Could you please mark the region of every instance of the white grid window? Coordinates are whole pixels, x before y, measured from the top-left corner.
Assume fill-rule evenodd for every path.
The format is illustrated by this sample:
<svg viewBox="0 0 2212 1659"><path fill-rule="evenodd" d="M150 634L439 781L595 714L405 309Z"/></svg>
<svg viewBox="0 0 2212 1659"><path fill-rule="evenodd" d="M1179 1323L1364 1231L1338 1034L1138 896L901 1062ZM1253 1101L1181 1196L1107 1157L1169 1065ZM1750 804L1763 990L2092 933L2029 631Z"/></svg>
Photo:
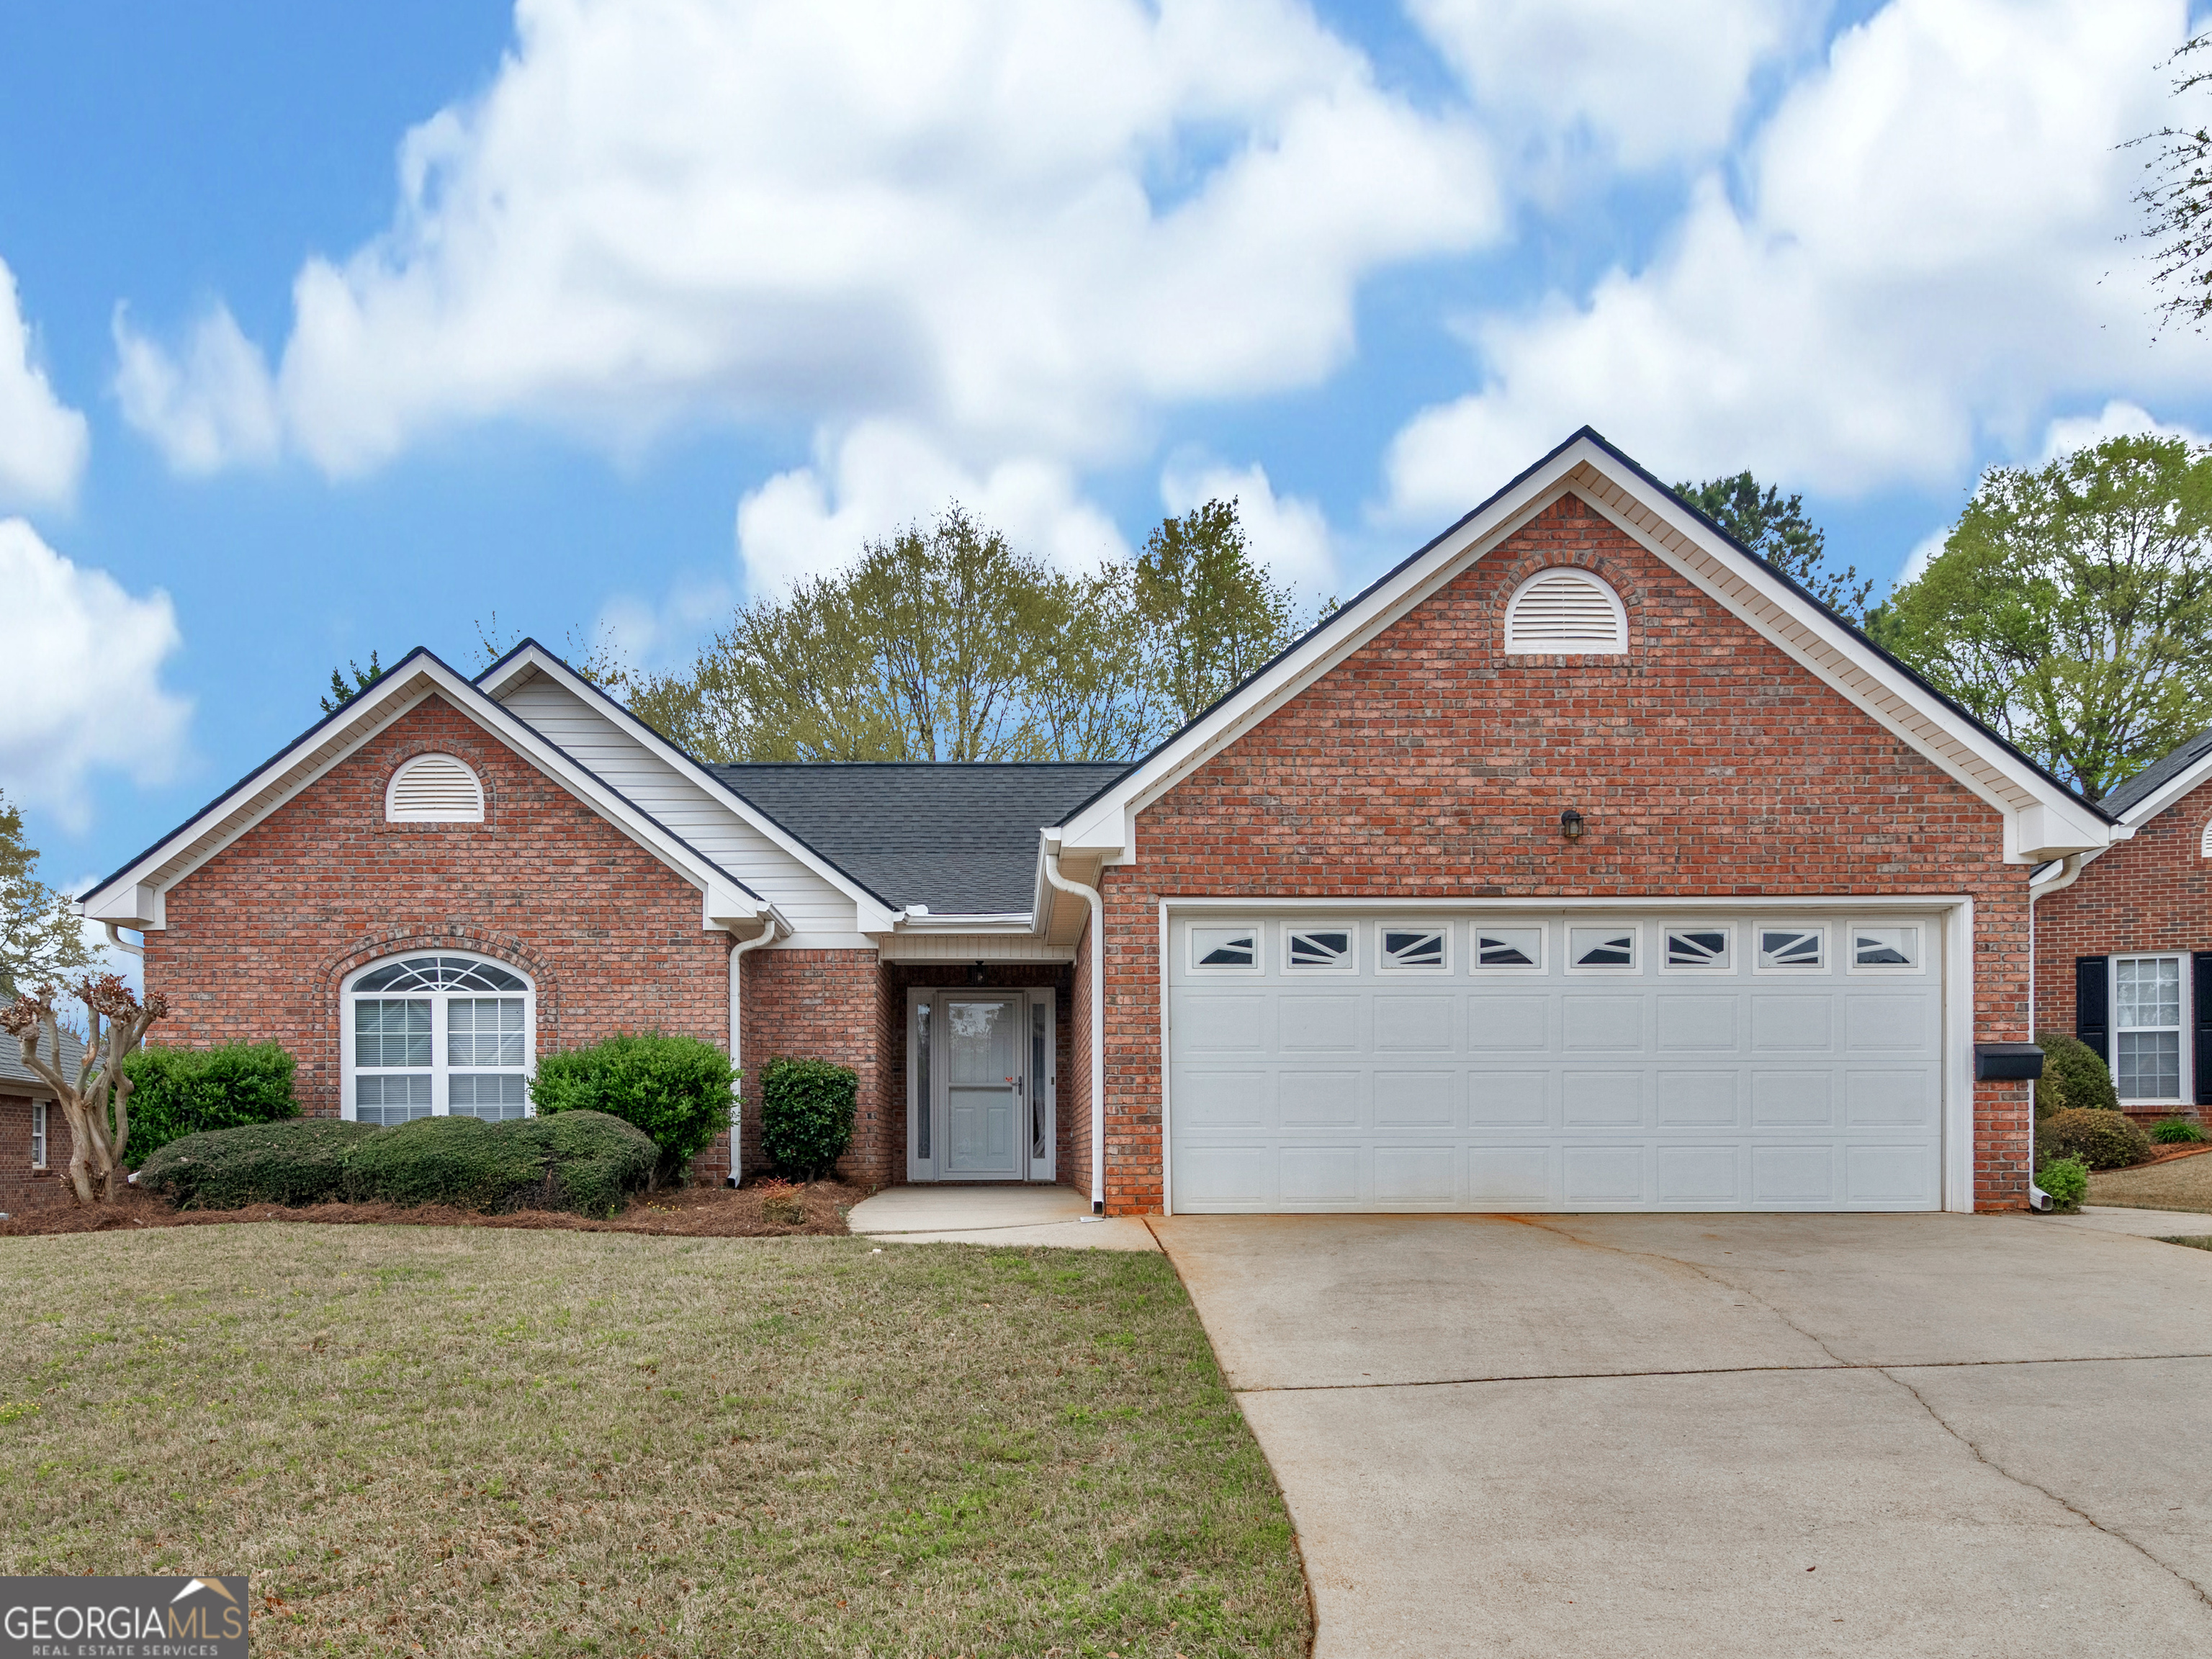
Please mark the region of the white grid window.
<svg viewBox="0 0 2212 1659"><path fill-rule="evenodd" d="M410 957L374 965L352 978L345 999L346 1115L362 1121L388 1126L422 1116L456 1114L496 1121L528 1115L528 1079L534 1062L534 992L528 981L502 964L474 957L440 954Z"/></svg>
<svg viewBox="0 0 2212 1659"><path fill-rule="evenodd" d="M2181 959L2178 957L2119 957L2113 962L2114 1079L2122 1101L2178 1101L2181 1098L2183 1001Z"/></svg>
<svg viewBox="0 0 2212 1659"><path fill-rule="evenodd" d="M33 1101L31 1109L31 1164L33 1169L45 1169L47 1164L47 1107L45 1102Z"/></svg>

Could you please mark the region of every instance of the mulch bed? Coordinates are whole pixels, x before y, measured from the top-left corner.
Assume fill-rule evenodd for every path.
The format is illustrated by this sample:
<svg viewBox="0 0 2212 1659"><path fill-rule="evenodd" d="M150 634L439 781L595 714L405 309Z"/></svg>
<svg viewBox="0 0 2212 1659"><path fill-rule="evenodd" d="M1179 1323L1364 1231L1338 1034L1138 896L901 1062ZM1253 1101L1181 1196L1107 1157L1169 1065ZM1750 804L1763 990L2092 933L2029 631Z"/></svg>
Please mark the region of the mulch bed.
<svg viewBox="0 0 2212 1659"><path fill-rule="evenodd" d="M604 1221L560 1212L527 1211L491 1216L439 1205L407 1208L386 1203L332 1203L293 1207L258 1205L238 1211L179 1211L167 1198L131 1188L111 1206L81 1208L68 1200L64 1190L0 1220L0 1237L175 1226L276 1222L543 1229L648 1233L693 1237L762 1237L845 1235L845 1212L869 1194L869 1188L828 1180L805 1188L806 1222L795 1225L769 1222L762 1214L760 1189L696 1187L650 1194L634 1200L620 1216Z"/></svg>
<svg viewBox="0 0 2212 1659"><path fill-rule="evenodd" d="M2212 1140L2203 1143L2185 1143L2158 1146L2146 1164L2135 1166L2139 1168L2185 1158L2212 1152Z"/></svg>

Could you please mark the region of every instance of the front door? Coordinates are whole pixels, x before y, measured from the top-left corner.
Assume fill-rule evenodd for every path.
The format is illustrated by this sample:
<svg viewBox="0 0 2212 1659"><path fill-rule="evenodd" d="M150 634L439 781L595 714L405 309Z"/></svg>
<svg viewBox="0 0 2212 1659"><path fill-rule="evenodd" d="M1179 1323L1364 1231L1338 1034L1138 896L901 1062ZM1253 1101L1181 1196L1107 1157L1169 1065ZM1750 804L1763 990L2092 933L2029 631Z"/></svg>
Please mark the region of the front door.
<svg viewBox="0 0 2212 1659"><path fill-rule="evenodd" d="M1048 1180L1053 1178L1051 1103L1054 995L1053 992L994 989L918 991L909 1001L909 1178L915 1181Z"/></svg>

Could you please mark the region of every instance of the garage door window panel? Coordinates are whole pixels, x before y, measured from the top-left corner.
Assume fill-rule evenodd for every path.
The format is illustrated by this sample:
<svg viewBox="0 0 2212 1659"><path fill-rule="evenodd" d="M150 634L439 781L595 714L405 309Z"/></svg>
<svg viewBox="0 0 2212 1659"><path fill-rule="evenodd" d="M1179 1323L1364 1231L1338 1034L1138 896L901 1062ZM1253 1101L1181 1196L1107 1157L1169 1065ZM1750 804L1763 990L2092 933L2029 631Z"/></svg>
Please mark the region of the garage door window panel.
<svg viewBox="0 0 2212 1659"><path fill-rule="evenodd" d="M1633 925L1568 927L1568 972L1630 973L1640 968L1640 929Z"/></svg>
<svg viewBox="0 0 2212 1659"><path fill-rule="evenodd" d="M1733 970L1733 929L1724 926L1695 925L1666 929L1661 968L1667 972L1724 973Z"/></svg>
<svg viewBox="0 0 2212 1659"><path fill-rule="evenodd" d="M1540 973L1544 970L1547 930L1540 926L1484 926L1478 923L1474 933L1474 970L1480 974L1506 972Z"/></svg>
<svg viewBox="0 0 2212 1659"><path fill-rule="evenodd" d="M1754 968L1759 973L1818 973L1826 971L1827 963L1825 927L1766 924L1758 927Z"/></svg>
<svg viewBox="0 0 2212 1659"><path fill-rule="evenodd" d="M2123 1102L2179 1102L2183 1097L2182 1035L2184 1006L2182 959L2179 957L2116 957L2113 961L2114 1082Z"/></svg>
<svg viewBox="0 0 2212 1659"><path fill-rule="evenodd" d="M1285 972L1351 972L1356 969L1356 930L1348 927L1308 930L1286 928L1283 935Z"/></svg>
<svg viewBox="0 0 2212 1659"><path fill-rule="evenodd" d="M1260 931L1258 926L1194 926L1189 931L1191 967L1194 972L1258 972L1262 966L1259 950Z"/></svg>
<svg viewBox="0 0 2212 1659"><path fill-rule="evenodd" d="M1449 930L1442 928L1428 929L1384 927L1378 930L1380 950L1378 966L1382 971L1449 972Z"/></svg>
<svg viewBox="0 0 2212 1659"><path fill-rule="evenodd" d="M1921 928L1917 925L1853 923L1850 930L1850 949L1848 968L1852 974L1918 973L1924 971L1922 957Z"/></svg>

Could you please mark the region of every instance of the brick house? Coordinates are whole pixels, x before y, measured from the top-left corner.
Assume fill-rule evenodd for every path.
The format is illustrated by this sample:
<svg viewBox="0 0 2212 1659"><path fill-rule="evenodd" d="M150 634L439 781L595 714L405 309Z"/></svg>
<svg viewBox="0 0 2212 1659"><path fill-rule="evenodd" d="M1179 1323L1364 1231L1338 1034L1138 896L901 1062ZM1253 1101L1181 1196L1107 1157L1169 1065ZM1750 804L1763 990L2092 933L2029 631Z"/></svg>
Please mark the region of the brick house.
<svg viewBox="0 0 2212 1659"><path fill-rule="evenodd" d="M73 1139L50 1086L21 1060L19 1045L13 1038L0 1038L0 1212L12 1212L60 1195L63 1189L61 1177L70 1155ZM59 1070L66 1079L82 1058L82 1044L64 1026L60 1031Z"/></svg>
<svg viewBox="0 0 2212 1659"><path fill-rule="evenodd" d="M171 997L170 1043L275 1038L294 1050L307 1109L388 1121L428 1112L521 1113L537 1054L649 1024L726 1042L747 1068L738 1135L708 1159L709 1174L757 1167L757 1061L781 1054L833 1058L859 1072L861 1121L847 1171L860 1182L1038 1181L1073 1184L1111 1214L1164 1210L1921 1209L2019 1206L2029 1194L2028 1086L1976 1079L1976 1044L2030 1036L2029 872L2124 834L1585 430L1544 458L1146 757L1105 766L713 766L684 755L533 642L471 680L422 650L84 897L88 915L145 931L146 981Z"/></svg>
<svg viewBox="0 0 2212 1659"><path fill-rule="evenodd" d="M2178 1115L2197 1118L2212 1101L2212 731L2208 729L2111 792L2101 804L2120 825L2110 846L2066 857L2037 871L2033 883L2039 1030L2072 1031L2108 1062L2124 1110L2145 1122Z"/></svg>

